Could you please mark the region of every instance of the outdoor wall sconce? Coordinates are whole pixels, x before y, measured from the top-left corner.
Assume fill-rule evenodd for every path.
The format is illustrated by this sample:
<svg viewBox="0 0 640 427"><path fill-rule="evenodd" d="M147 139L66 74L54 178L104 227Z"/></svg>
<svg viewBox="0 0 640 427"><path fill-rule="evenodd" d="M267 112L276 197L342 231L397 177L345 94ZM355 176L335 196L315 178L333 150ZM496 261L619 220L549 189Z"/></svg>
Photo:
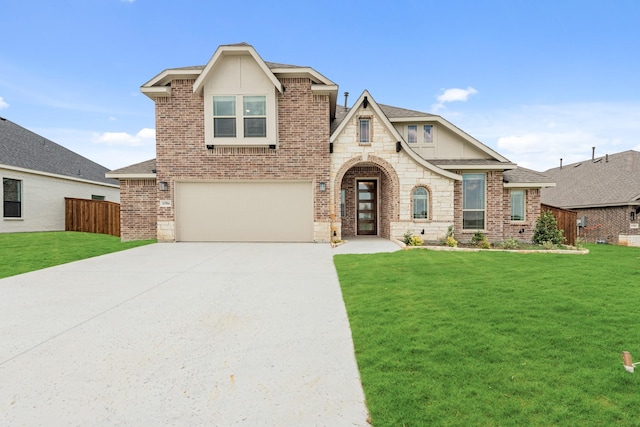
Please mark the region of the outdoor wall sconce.
<svg viewBox="0 0 640 427"><path fill-rule="evenodd" d="M324 182L320 182L319 185L319 190L322 192L326 191L326 183Z"/></svg>
<svg viewBox="0 0 640 427"><path fill-rule="evenodd" d="M212 144L207 144L206 147L208 150L212 150L214 149L214 145Z"/></svg>
<svg viewBox="0 0 640 427"><path fill-rule="evenodd" d="M365 96L363 102L363 108L367 108L369 103L368 98L369 97Z"/></svg>
<svg viewBox="0 0 640 427"><path fill-rule="evenodd" d="M402 142L398 141L396 143L396 152L400 152L402 147L401 148L401 143Z"/></svg>
<svg viewBox="0 0 640 427"><path fill-rule="evenodd" d="M164 191L168 190L168 183L165 181L160 181L158 185L160 191Z"/></svg>
<svg viewBox="0 0 640 427"><path fill-rule="evenodd" d="M330 142L329 147L329 153L333 153L333 144L334 143Z"/></svg>

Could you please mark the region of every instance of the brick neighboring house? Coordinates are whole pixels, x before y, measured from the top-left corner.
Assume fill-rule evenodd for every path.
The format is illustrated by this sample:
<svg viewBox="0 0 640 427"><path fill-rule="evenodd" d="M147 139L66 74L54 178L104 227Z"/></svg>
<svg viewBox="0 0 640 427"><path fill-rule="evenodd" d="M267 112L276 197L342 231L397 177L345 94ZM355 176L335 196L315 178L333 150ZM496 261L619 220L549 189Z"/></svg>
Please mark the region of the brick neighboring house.
<svg viewBox="0 0 640 427"><path fill-rule="evenodd" d="M640 246L640 152L632 150L598 157L592 155L591 159L551 169L543 173L551 177L557 183L556 187L542 189L542 203L576 211L579 219L578 235L590 242L601 241L616 244Z"/></svg>
<svg viewBox="0 0 640 427"><path fill-rule="evenodd" d="M454 225L458 240L469 240L478 229L494 241L510 238L529 240L540 211L540 188L553 185L548 178L536 172L523 169L437 115L378 104L366 89L350 108L337 105L338 86L312 68L263 61L253 47L244 43L220 46L205 66L167 69L143 85L141 91L156 102L156 159L110 172L108 177L121 179L122 239L129 240L157 237L159 241L328 241L356 235L371 235L399 239L409 230L422 235L426 241L443 239L449 226Z"/></svg>

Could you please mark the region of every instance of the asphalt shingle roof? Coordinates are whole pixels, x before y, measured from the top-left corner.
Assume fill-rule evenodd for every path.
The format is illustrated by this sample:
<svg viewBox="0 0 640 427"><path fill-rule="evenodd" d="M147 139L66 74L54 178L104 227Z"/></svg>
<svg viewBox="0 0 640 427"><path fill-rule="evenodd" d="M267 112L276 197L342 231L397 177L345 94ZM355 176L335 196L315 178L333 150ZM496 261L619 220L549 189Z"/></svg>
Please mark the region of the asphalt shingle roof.
<svg viewBox="0 0 640 427"><path fill-rule="evenodd" d="M585 207L605 205L621 205L640 200L640 152L632 150L622 152L571 164L547 170L543 173L547 175L556 183L556 188L546 188L542 190L541 195L542 202L549 205L566 208L577 207Z"/></svg>
<svg viewBox="0 0 640 427"><path fill-rule="evenodd" d="M109 169L94 162L52 141L26 129L4 118L0 118L0 164L32 170L66 176L98 182L119 185L117 180L104 178Z"/></svg>
<svg viewBox="0 0 640 427"><path fill-rule="evenodd" d="M553 179L546 175L536 171L521 167L515 169L504 171L503 180L508 183L554 183Z"/></svg>
<svg viewBox="0 0 640 427"><path fill-rule="evenodd" d="M116 174L156 174L156 158L145 161L114 170L109 173Z"/></svg>

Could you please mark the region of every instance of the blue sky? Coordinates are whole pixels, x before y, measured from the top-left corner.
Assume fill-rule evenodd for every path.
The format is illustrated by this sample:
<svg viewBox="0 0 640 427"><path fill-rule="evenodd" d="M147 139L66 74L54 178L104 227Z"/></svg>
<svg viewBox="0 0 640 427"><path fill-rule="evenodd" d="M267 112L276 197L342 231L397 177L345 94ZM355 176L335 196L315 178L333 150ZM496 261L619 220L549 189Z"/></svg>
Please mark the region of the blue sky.
<svg viewBox="0 0 640 427"><path fill-rule="evenodd" d="M3 0L0 17L0 115L112 169L154 157L154 103L138 91L141 85L166 68L206 64L218 45L241 42L252 44L265 61L311 66L340 86L339 103L347 90L352 103L365 88L380 103L438 114L521 166L541 171L558 165L561 157L565 164L590 158L593 145L598 156L631 149L640 150L640 2L633 0L592 1L562 0L436 0L382 2L353 0L294 1L96 0L21 1Z"/></svg>

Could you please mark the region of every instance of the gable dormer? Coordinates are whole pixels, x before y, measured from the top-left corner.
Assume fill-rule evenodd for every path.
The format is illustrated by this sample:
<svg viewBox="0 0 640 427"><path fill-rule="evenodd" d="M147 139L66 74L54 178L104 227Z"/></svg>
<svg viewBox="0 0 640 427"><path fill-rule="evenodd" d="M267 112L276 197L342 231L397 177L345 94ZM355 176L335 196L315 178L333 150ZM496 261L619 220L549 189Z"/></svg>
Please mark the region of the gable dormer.
<svg viewBox="0 0 640 427"><path fill-rule="evenodd" d="M283 91L282 85L252 46L245 44L220 46L195 81L193 87L194 92L203 97L204 105L205 140L206 146L268 146L277 144L277 93Z"/></svg>

